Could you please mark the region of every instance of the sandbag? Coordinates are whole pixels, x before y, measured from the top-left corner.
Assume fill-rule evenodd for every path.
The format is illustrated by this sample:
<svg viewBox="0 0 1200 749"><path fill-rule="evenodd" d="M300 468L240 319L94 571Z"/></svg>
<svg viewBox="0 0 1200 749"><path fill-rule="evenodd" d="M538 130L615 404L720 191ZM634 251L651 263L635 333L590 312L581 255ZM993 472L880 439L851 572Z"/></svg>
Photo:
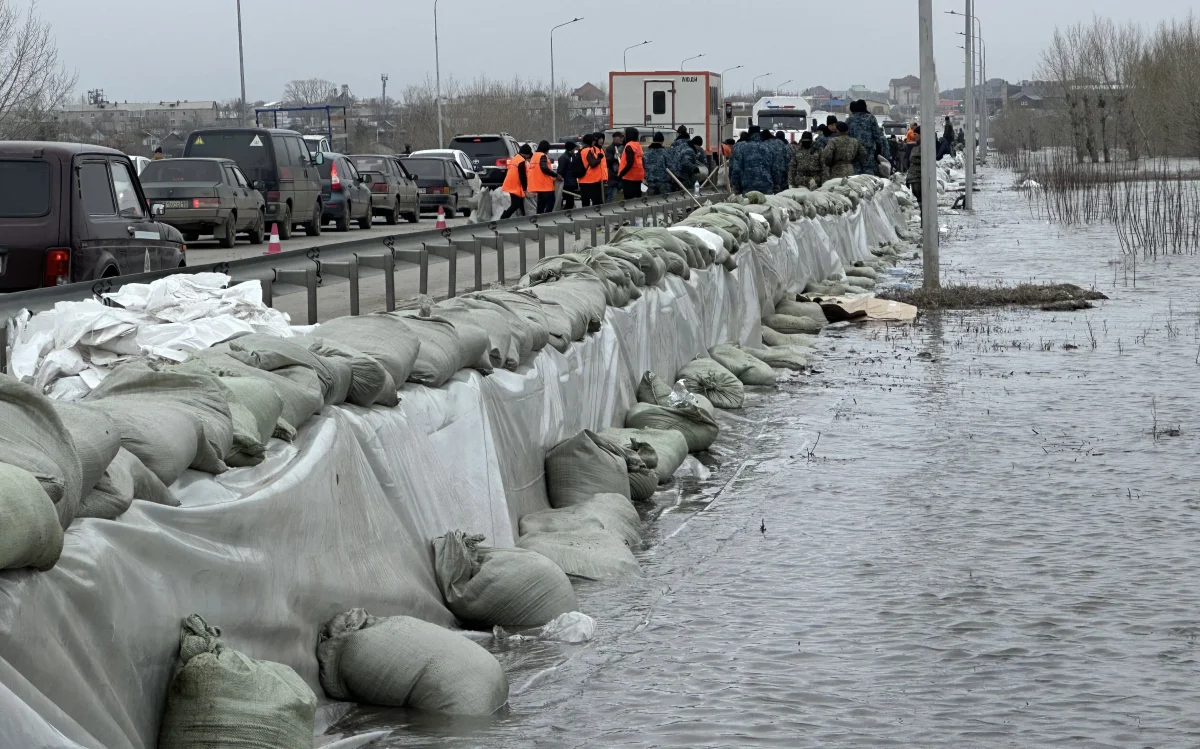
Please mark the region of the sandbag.
<svg viewBox="0 0 1200 749"><path fill-rule="evenodd" d="M27 471L34 476L54 505L63 529L69 526L76 513L82 495L83 479L83 466L68 427L50 400L35 389L7 375L0 375L0 459L10 465Z"/></svg>
<svg viewBox="0 0 1200 749"><path fill-rule="evenodd" d="M545 461L545 477L550 505L555 508L566 507L583 502L600 493L614 493L630 498L627 463L623 450L590 430L585 430L549 449Z"/></svg>
<svg viewBox="0 0 1200 749"><path fill-rule="evenodd" d="M336 405L345 401L353 379L350 365L342 359L322 357L309 349L313 339L303 336L286 339L267 335L255 334L237 338L217 348L226 348L233 357L259 369L277 373L290 379L298 368L310 370L317 375L325 405Z"/></svg>
<svg viewBox="0 0 1200 749"><path fill-rule="evenodd" d="M542 350L549 342L548 324L546 320L546 314L540 301L537 297L522 290L521 291L499 287L477 292L472 296L501 305L514 313L524 321L529 335L529 344L533 353Z"/></svg>
<svg viewBox="0 0 1200 749"><path fill-rule="evenodd" d="M314 353L326 359L342 359L349 365L352 378L344 401L362 407L369 407L375 404L395 406L398 402L395 385L384 366L374 358L351 348L319 337L310 337L309 348Z"/></svg>
<svg viewBox="0 0 1200 749"><path fill-rule="evenodd" d="M761 333L763 341L767 346L775 347L778 346L811 346L815 340L815 336L800 334L786 334L780 333L768 327L763 327Z"/></svg>
<svg viewBox="0 0 1200 749"><path fill-rule="evenodd" d="M100 411L83 407L75 404L51 399L49 402L62 419L80 460L82 471L81 495L86 496L102 478L108 466L120 448L120 433L115 423Z"/></svg>
<svg viewBox="0 0 1200 749"><path fill-rule="evenodd" d="M45 570L54 566L61 555L64 541L64 533L56 505L47 494L41 482L29 471L6 463L0 463L0 570L30 568Z"/></svg>
<svg viewBox="0 0 1200 749"><path fill-rule="evenodd" d="M229 403L210 376L186 373L174 368L159 372L144 362L135 361L117 366L83 401L84 406L101 410L116 422L121 434L121 445L138 457L164 484L171 485L188 467L218 475L228 469L223 459L232 448L233 426Z"/></svg>
<svg viewBox="0 0 1200 749"><path fill-rule="evenodd" d="M741 351L737 346L729 344L712 347L708 352L710 357L735 375L744 385L757 386L765 386L774 385L777 379L771 368L760 360Z"/></svg>
<svg viewBox="0 0 1200 749"><path fill-rule="evenodd" d="M438 584L448 609L466 626L489 629L494 626L531 627L543 625L564 613L577 610L578 603L569 579L555 564L535 552L514 548L496 548L481 546L484 536L455 531L433 541L435 571Z"/></svg>
<svg viewBox="0 0 1200 749"><path fill-rule="evenodd" d="M401 317L390 313L374 313L365 315L336 318L318 326L312 335L363 353L375 359L387 369L397 387L407 381L418 355L422 343Z"/></svg>
<svg viewBox="0 0 1200 749"><path fill-rule="evenodd" d="M461 350L460 369L474 369L482 374L491 374L494 370L489 349L489 334L483 327L466 322L454 322L448 320L458 333Z"/></svg>
<svg viewBox="0 0 1200 749"><path fill-rule="evenodd" d="M872 279L866 277L852 276L848 276L842 283L852 291L871 290L875 288L876 282Z"/></svg>
<svg viewBox="0 0 1200 749"><path fill-rule="evenodd" d="M640 442L635 442L629 445L623 444L618 445L625 457L631 501L638 502L650 499L657 489L658 477L654 469L657 464L657 455L650 445Z"/></svg>
<svg viewBox="0 0 1200 749"><path fill-rule="evenodd" d="M505 359L505 368L516 369L524 359L534 351L533 345L543 332L536 329L537 325L500 301L484 298L475 298L468 296L447 300L441 304L474 312L481 311L499 315L508 326L511 336ZM439 313L442 307L438 306Z"/></svg>
<svg viewBox="0 0 1200 749"><path fill-rule="evenodd" d="M683 367L677 376L686 383L688 390L706 396L717 408L730 409L742 408L745 397L744 386L736 376L712 359L698 358Z"/></svg>
<svg viewBox="0 0 1200 749"><path fill-rule="evenodd" d="M256 660L223 645L220 630L209 625L199 615L191 615L184 620L180 638L180 665L169 685L158 741L159 749L213 749L217 747L253 747L257 749L295 749L312 746L315 724L316 696L295 671L283 664Z"/></svg>
<svg viewBox="0 0 1200 749"><path fill-rule="evenodd" d="M407 616L373 617L363 609L353 609L331 619L321 630L317 650L320 684L331 699L392 707L405 707L432 712L465 715L491 715L508 701L508 684L502 668L491 653L466 637L436 625Z"/></svg>
<svg viewBox="0 0 1200 749"><path fill-rule="evenodd" d="M502 368L514 370L519 366L521 356L519 343L515 340L512 327L502 314L494 309L474 309L452 304L453 300L448 300L449 303L438 304L432 312L458 326L463 323L475 326L483 330L487 336L486 353L493 368Z"/></svg>
<svg viewBox="0 0 1200 749"><path fill-rule="evenodd" d="M633 429L677 430L684 438L689 452L696 452L707 450L715 441L720 431L712 413L697 405L685 405L677 407L664 406L647 403L639 403L628 411L625 421L625 427Z"/></svg>
<svg viewBox="0 0 1200 749"><path fill-rule="evenodd" d="M281 436L281 426L285 426L283 432L297 428L323 409L324 401L319 380L312 370L302 367L294 367L297 377L286 377L276 372L268 372L249 365L223 351L203 350L193 354L191 359L172 368L176 371L194 373L209 376L244 376L264 381L280 396L283 406L280 419L281 424L277 425L276 436Z"/></svg>
<svg viewBox="0 0 1200 749"><path fill-rule="evenodd" d="M630 500L618 494L598 494L583 503L566 508L545 510L527 514L520 519L519 526L521 536L536 533L553 533L579 531L603 531L613 534L629 547L635 548L641 544L641 520L636 509Z"/></svg>
<svg viewBox="0 0 1200 749"><path fill-rule="evenodd" d="M814 320L822 325L827 325L828 321L820 305L812 302L801 302L788 300L784 300L775 306L776 314L807 318Z"/></svg>
<svg viewBox="0 0 1200 749"><path fill-rule="evenodd" d="M537 532L522 536L518 542L518 547L538 552L555 563L568 575L586 579L601 580L635 576L641 576L641 571L631 551L619 537L605 530L585 531Z"/></svg>
<svg viewBox="0 0 1200 749"><path fill-rule="evenodd" d="M421 342L421 347L413 364L412 371L408 373L408 381L436 388L446 384L462 366L463 354L462 342L453 323L443 317L420 317L416 312L397 312Z"/></svg>
<svg viewBox="0 0 1200 749"><path fill-rule="evenodd" d="M630 446L644 456L643 451L645 445L653 451L655 458L653 468L657 476L657 483L665 483L669 481L688 455L688 445L681 432L676 430L650 429L625 429L611 428L600 431L600 436L614 443ZM650 465L649 461L643 461Z"/></svg>
<svg viewBox="0 0 1200 749"><path fill-rule="evenodd" d="M844 272L847 277L860 277L869 279L873 281L878 280L878 275L874 268L863 265L854 265L849 267L844 268Z"/></svg>
<svg viewBox="0 0 1200 749"><path fill-rule="evenodd" d="M263 461L269 441L274 433L283 408L282 399L271 388L269 384L261 380L245 377L217 377L216 381L229 405L233 428L233 437L230 450L225 457L225 462L232 467L256 466Z"/></svg>
<svg viewBox="0 0 1200 749"><path fill-rule="evenodd" d="M807 354L811 349L799 346L782 346L765 349L739 346L740 351L759 360L772 367L797 371L805 370L809 367Z"/></svg>
<svg viewBox="0 0 1200 749"><path fill-rule="evenodd" d="M638 402L667 406L672 389L670 385L653 372L647 371L639 382L636 391L636 398Z"/></svg>
<svg viewBox="0 0 1200 749"><path fill-rule="evenodd" d="M582 340L587 333L598 331L603 323L607 303L604 284L598 278L580 277L531 287L529 291L545 303L555 305L564 311L570 322L570 336L568 341Z"/></svg>
<svg viewBox="0 0 1200 749"><path fill-rule="evenodd" d="M77 517L82 518L115 519L129 509L135 499L171 506L180 506L179 502L171 493L168 487L156 476L133 454L121 447L118 452L93 490L82 499Z"/></svg>
<svg viewBox="0 0 1200 749"><path fill-rule="evenodd" d="M762 318L762 325L782 334L818 334L823 326L817 321L810 318L779 314L771 314Z"/></svg>

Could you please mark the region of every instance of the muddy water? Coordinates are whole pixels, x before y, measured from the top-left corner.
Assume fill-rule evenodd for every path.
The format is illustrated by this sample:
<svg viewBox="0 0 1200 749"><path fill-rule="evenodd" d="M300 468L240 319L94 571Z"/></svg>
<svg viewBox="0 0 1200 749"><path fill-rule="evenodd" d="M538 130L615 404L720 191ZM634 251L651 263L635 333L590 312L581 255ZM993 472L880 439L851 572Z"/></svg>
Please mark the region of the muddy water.
<svg viewBox="0 0 1200 749"><path fill-rule="evenodd" d="M821 373L787 379L777 391L755 392L740 415L723 417L724 433L704 481L688 480L656 499L655 518L646 524L645 580L580 586L581 606L599 620L598 636L590 646L491 646L510 670L511 711L488 722L464 723L379 711L355 711L338 730L397 729L378 746L469 747L735 747L1030 747L1186 747L1200 745L1200 543L1200 259L1188 257L1138 264L1136 288L1118 263L1115 240L1105 228L1063 230L1036 221L1017 193L990 191L978 197L978 217L949 216L943 254L948 280L1055 280L1096 286L1113 298L1086 312L992 311L930 315L910 329L858 326L828 333Z"/></svg>

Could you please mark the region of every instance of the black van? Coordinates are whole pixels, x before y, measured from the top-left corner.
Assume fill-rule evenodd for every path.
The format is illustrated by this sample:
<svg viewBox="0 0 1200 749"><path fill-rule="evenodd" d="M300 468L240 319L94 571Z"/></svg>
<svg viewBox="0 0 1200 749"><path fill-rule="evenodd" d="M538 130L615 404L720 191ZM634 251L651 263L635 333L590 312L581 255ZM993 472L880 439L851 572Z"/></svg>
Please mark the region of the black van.
<svg viewBox="0 0 1200 749"><path fill-rule="evenodd" d="M321 235L323 207L321 174L317 166L324 162L322 153L311 154L300 133L291 130L260 128L213 128L194 131L188 136L184 153L185 157L222 158L234 160L251 184L256 184L266 201L266 225L279 224L280 239L289 239L294 225L302 225L309 236Z"/></svg>

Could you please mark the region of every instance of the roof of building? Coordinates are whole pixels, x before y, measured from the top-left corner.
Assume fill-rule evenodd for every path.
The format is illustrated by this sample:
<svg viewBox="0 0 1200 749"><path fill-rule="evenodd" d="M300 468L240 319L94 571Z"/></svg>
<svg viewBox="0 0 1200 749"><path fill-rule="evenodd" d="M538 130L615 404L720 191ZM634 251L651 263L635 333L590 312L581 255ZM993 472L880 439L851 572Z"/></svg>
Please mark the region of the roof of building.
<svg viewBox="0 0 1200 749"><path fill-rule="evenodd" d="M588 82L578 88L573 92L573 96L585 101L594 101L601 100L605 98L603 91L592 83Z"/></svg>
<svg viewBox="0 0 1200 749"><path fill-rule="evenodd" d="M1036 94L1031 93L1022 91L1009 98L1016 99L1023 98L1028 99L1034 101L1039 101L1043 98Z"/></svg>
<svg viewBox="0 0 1200 749"><path fill-rule="evenodd" d="M63 106L63 111L74 112L103 111L136 111L159 110L209 110L219 108L218 102L213 100L203 101L190 101L153 102L104 102L100 104L68 104Z"/></svg>
<svg viewBox="0 0 1200 749"><path fill-rule="evenodd" d="M920 86L920 78L914 75L908 75L902 78L891 79L888 85L893 87L900 86L916 87Z"/></svg>

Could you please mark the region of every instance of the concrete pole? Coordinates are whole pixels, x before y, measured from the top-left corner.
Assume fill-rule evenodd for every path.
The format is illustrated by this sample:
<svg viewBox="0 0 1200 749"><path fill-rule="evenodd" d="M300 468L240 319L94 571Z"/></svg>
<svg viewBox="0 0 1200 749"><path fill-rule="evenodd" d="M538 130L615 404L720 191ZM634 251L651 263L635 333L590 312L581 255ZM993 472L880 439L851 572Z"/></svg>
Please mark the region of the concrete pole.
<svg viewBox="0 0 1200 749"><path fill-rule="evenodd" d="M965 65L964 88L965 103L964 124L966 129L964 154L965 158L965 194L963 206L965 210L973 210L973 195L975 171L976 137L974 102L974 89L975 73L973 37L974 39L973 0L965 0Z"/></svg>
<svg viewBox="0 0 1200 749"><path fill-rule="evenodd" d="M988 83L986 61L986 45L980 37L981 52L981 65L982 87L983 94L982 99L983 105L983 109L981 149L981 163L986 164L988 155L988 145L990 134L990 107L988 103Z"/></svg>
<svg viewBox="0 0 1200 749"><path fill-rule="evenodd" d="M244 64L242 23L241 4L241 0L237 0L238 32L239 56L239 62L241 85L241 103L239 117L239 124L246 127L247 121L247 109Z"/></svg>
<svg viewBox="0 0 1200 749"><path fill-rule="evenodd" d="M445 143L443 129L442 98L440 84L440 54L438 34L438 17L437 12L438 0L434 0L434 19L435 41L435 63L437 118L438 128L438 138L439 148L444 148Z"/></svg>
<svg viewBox="0 0 1200 749"><path fill-rule="evenodd" d="M932 10L932 0L919 0L919 32L921 87L920 108L921 112L922 136L919 145L922 163L921 202L922 226L922 247L924 287L927 291L940 288L940 278L937 191L936 146L938 126L937 119L937 103L939 96L933 47Z"/></svg>

